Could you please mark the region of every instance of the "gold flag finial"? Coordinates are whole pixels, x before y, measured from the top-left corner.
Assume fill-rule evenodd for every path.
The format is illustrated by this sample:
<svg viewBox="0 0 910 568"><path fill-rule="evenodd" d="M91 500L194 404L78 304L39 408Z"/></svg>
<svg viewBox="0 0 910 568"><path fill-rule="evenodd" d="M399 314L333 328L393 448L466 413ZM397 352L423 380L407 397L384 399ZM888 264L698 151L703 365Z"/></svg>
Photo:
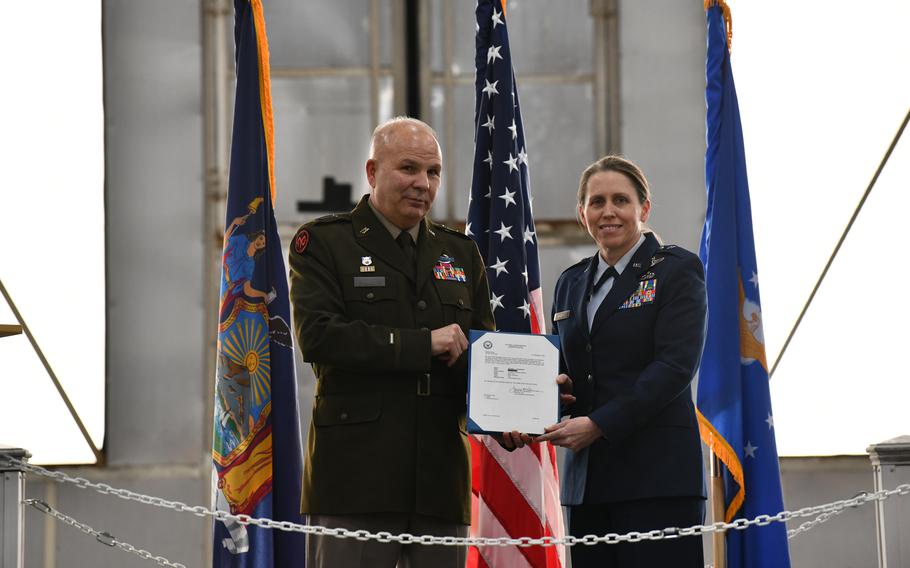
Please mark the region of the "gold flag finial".
<svg viewBox="0 0 910 568"><path fill-rule="evenodd" d="M732 18L730 9L725 0L704 0L704 7L706 11L712 7L717 6L721 8L724 18L727 35L727 40L728 50L732 52Z"/></svg>

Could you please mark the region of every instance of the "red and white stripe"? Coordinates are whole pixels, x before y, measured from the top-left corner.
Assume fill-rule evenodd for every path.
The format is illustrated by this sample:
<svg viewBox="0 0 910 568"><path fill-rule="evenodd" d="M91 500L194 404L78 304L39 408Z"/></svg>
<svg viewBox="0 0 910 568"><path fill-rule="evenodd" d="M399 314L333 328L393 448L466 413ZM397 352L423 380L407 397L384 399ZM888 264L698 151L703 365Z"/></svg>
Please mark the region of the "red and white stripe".
<svg viewBox="0 0 910 568"><path fill-rule="evenodd" d="M488 436L471 437L473 468L473 485L472 536L495 538L508 536L514 538L551 536L562 539L564 534L555 449L549 443L534 444L509 452ZM472 568L562 568L565 564L565 550L563 546L540 547L487 546L470 549L467 567Z"/></svg>

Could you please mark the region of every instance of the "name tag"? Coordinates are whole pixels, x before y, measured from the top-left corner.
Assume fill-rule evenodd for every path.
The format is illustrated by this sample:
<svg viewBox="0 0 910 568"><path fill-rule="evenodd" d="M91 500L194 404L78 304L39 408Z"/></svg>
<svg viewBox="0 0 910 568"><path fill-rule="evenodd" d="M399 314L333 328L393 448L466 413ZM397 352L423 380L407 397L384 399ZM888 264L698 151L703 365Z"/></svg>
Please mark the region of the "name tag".
<svg viewBox="0 0 910 568"><path fill-rule="evenodd" d="M571 310L569 310L565 311L557 312L554 316L554 321L557 322L566 319L571 318L572 314Z"/></svg>
<svg viewBox="0 0 910 568"><path fill-rule="evenodd" d="M385 276L366 276L356 277L353 278L355 288L368 287L386 287L386 280Z"/></svg>

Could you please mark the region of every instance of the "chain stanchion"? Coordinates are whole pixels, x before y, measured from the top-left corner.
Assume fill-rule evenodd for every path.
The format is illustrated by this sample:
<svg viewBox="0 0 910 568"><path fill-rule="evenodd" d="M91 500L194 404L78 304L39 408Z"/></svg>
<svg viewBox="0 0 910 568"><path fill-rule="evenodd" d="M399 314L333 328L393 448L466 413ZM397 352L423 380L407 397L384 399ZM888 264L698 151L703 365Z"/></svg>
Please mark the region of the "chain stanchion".
<svg viewBox="0 0 910 568"><path fill-rule="evenodd" d="M60 472L53 472L10 457L0 457L20 467L25 471L63 483L69 483L84 489L92 489L102 494L113 495L122 499L193 514L202 517L208 516L220 521L232 520L243 524L278 530L361 540L378 540L408 544L459 546L534 546L616 544L622 542L635 542L700 535L731 530L744 530L752 526L764 526L774 522L785 522L796 518L817 517L802 530L795 528L796 534L804 532L849 508L857 507L873 501L883 501L893 496L910 494L910 483L900 485L893 489L861 494L853 498L799 509L795 511L782 511L774 515L760 515L752 519L741 518L729 523L719 522L682 528L669 527L644 533L634 531L626 534L586 535L582 537L567 536L562 538L545 537L537 538L524 537L520 538L442 537L427 535L414 536L406 533L394 535L387 532L373 533L362 530L354 531L342 528L333 529L314 525L304 525L265 518L254 518L247 515L233 515L225 511L210 509L115 488L103 483L94 483L84 478L68 476Z"/></svg>
<svg viewBox="0 0 910 568"><path fill-rule="evenodd" d="M100 532L89 526L53 508L43 501L36 499L30 499L23 501L37 510L81 531L86 534L93 536L102 544L129 552L147 560L154 560L158 565L176 568L186 568L184 564L174 563L163 557L155 555L143 549L137 548L126 542L119 540L108 532Z"/></svg>

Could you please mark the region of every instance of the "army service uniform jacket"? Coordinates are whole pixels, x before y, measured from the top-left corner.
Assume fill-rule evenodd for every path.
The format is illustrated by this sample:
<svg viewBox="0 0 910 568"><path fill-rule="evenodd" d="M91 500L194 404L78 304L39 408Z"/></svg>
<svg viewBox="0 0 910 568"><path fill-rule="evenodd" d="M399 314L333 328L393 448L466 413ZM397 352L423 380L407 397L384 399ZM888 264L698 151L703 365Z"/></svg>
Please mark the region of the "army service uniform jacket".
<svg viewBox="0 0 910 568"><path fill-rule="evenodd" d="M573 416L588 416L605 435L578 453L568 452L562 475L562 505L600 504L639 499L670 497L705 497L700 439L690 384L699 363L704 343L707 306L703 266L697 256L675 245L661 246L652 233L646 233L645 239L598 308L589 331L587 305L597 264L597 255L573 265L561 274L555 290L552 319L553 331L561 340L561 370L573 379L576 402L566 411Z"/></svg>
<svg viewBox="0 0 910 568"><path fill-rule="evenodd" d="M302 493L302 513L333 515L391 512L418 513L461 524L470 524L470 449L465 427L467 368L466 353L450 368L431 355L431 330L457 322L467 336L469 328L489 330L494 327L484 266L474 242L462 234L423 219L417 244L416 269L370 208L366 195L351 213L325 216L301 227L290 247L290 292L296 335L304 360L311 363L317 379L307 443Z"/></svg>

